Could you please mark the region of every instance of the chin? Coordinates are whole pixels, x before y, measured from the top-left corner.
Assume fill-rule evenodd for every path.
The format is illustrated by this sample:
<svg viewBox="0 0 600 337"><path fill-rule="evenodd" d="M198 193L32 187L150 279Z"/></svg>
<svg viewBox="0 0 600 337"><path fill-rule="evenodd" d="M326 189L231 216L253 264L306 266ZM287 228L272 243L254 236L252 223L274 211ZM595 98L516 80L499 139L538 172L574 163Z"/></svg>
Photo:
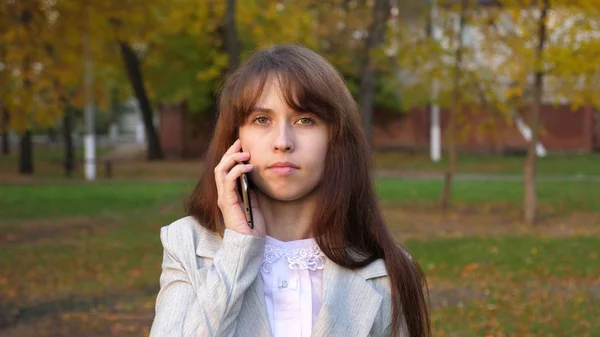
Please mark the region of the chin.
<svg viewBox="0 0 600 337"><path fill-rule="evenodd" d="M300 189L289 187L269 186L260 190L262 190L264 194L270 198L278 201L287 202L297 201L305 198L313 194L314 189Z"/></svg>
<svg viewBox="0 0 600 337"><path fill-rule="evenodd" d="M306 193L302 193L291 191L269 191L269 193L264 193L270 198L279 201L287 202L296 201L302 199L307 195Z"/></svg>

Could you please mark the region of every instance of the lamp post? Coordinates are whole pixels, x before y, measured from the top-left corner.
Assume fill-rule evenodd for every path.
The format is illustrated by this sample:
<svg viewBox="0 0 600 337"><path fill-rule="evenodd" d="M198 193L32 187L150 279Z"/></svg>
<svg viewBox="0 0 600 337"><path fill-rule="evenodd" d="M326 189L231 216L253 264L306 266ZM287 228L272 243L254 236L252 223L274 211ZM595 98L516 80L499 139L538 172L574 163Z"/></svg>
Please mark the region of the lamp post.
<svg viewBox="0 0 600 337"><path fill-rule="evenodd" d="M87 11L88 17L86 29L84 36L84 47L85 77L84 81L86 94L87 103L85 107L84 114L86 133L84 137L85 177L86 180L91 181L95 180L96 176L95 140L94 123L94 105L93 88L94 82L92 56L90 42L90 11L88 6Z"/></svg>
<svg viewBox="0 0 600 337"><path fill-rule="evenodd" d="M441 159L441 137L440 114L439 106L437 100L438 100L439 88L440 84L437 78L433 78L431 91L430 120L430 157L433 162L439 162ZM437 9L436 0L432 0L430 16L430 24L431 26L429 32L431 37L435 38L435 24L437 20Z"/></svg>

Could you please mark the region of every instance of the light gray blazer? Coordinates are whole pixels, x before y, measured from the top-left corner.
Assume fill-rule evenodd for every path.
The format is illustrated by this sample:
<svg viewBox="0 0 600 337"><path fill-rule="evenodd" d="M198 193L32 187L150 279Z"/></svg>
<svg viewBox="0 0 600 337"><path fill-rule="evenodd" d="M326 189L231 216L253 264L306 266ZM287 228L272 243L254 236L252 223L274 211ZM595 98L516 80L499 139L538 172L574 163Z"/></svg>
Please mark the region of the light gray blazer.
<svg viewBox="0 0 600 337"><path fill-rule="evenodd" d="M161 229L160 236L164 249L160 287L156 302L156 313L150 332L150 337L169 336L271 336L269 320L259 271L262 264L265 238L239 234L232 230L225 230L223 237L204 228L192 217L185 217ZM323 275L323 304L312 330L311 337L390 336L391 300L389 281L383 260L378 260L361 269L351 270L340 266L326 259ZM406 325L399 335L406 336Z"/></svg>

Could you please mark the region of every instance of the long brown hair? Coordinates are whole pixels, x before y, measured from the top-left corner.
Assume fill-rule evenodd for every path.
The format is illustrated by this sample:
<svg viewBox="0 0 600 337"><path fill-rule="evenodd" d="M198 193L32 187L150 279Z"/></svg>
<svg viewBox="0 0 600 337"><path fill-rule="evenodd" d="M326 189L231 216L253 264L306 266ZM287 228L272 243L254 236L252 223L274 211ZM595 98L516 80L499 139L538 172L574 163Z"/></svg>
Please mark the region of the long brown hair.
<svg viewBox="0 0 600 337"><path fill-rule="evenodd" d="M404 315L410 337L427 337L431 335L425 292L427 287L425 276L417 263L407 256L404 248L397 244L386 226L379 206L372 179L370 150L361 124L357 106L343 79L331 64L318 54L301 46L291 45L279 45L256 53L226 80L220 93L218 117L215 131L205 157L204 170L196 187L186 203L187 214L194 216L202 226L216 232L223 233L221 214L216 202L217 194L213 169L237 137L237 131L259 98L266 82L272 76L276 76L280 83L284 98L289 107L297 111L315 113L328 124L330 133L324 175L320 183L317 206L313 221L313 228L317 242L324 254L332 261L341 266L353 269L365 266L379 258L384 259L391 285L392 321L393 336L399 331Z"/></svg>

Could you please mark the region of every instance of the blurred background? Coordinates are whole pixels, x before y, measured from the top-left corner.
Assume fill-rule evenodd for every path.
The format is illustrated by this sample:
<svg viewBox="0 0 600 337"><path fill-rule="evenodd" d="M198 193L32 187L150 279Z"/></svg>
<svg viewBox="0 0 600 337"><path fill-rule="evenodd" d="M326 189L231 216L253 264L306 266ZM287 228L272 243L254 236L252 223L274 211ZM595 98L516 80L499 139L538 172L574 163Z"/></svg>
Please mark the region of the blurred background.
<svg viewBox="0 0 600 337"><path fill-rule="evenodd" d="M0 336L146 336L152 321L162 254L158 229L183 216L183 202L202 170L202 158L216 118L215 96L223 77L257 49L279 43L300 43L320 53L339 69L361 108L363 122L373 148L375 180L384 213L398 241L406 245L421 264L429 281L434 336L600 336L600 112L600 0L437 0L0 0Z"/></svg>

